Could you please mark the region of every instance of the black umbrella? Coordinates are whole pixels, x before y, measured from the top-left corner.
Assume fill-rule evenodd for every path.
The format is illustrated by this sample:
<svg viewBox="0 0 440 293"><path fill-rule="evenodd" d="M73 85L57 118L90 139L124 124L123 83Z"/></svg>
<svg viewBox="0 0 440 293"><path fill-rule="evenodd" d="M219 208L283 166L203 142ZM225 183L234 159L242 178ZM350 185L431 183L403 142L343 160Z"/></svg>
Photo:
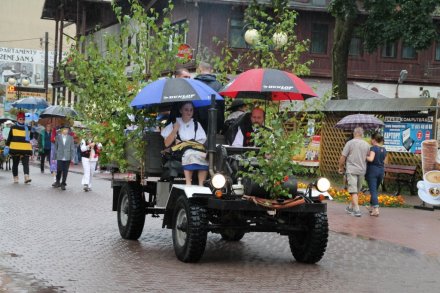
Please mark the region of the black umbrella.
<svg viewBox="0 0 440 293"><path fill-rule="evenodd" d="M357 127L361 127L365 130L375 129L380 127L384 127L384 122L372 115L362 114L354 114L346 116L339 121L335 126L337 128L345 130L353 130Z"/></svg>
<svg viewBox="0 0 440 293"><path fill-rule="evenodd" d="M43 110L40 114L40 118L59 118L72 117L77 116L77 112L71 108L58 105L54 105L56 106L51 106Z"/></svg>

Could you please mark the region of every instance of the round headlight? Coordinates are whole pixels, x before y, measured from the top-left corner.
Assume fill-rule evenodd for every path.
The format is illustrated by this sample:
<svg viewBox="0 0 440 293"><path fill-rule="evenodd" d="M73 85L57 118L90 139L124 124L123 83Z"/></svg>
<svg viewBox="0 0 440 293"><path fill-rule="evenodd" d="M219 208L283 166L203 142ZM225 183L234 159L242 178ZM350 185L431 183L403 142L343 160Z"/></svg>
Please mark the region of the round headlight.
<svg viewBox="0 0 440 293"><path fill-rule="evenodd" d="M217 189L220 189L224 187L226 183L226 179L224 175L217 173L212 177L211 182L212 186Z"/></svg>
<svg viewBox="0 0 440 293"><path fill-rule="evenodd" d="M331 185L329 180L326 178L319 178L316 184L316 186L317 190L321 192L325 192L329 190Z"/></svg>

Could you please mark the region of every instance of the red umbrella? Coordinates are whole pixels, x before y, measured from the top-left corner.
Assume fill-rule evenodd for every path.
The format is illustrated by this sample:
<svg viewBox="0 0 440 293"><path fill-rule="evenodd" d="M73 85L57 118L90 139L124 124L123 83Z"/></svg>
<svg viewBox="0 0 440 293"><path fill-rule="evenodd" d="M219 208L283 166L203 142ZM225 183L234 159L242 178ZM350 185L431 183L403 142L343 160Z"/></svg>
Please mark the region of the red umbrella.
<svg viewBox="0 0 440 293"><path fill-rule="evenodd" d="M302 79L291 73L275 69L252 69L244 72L223 88L220 92L221 95L228 96L234 98L248 98L263 99L275 101L292 100L303 100L312 97L317 97L317 95Z"/></svg>

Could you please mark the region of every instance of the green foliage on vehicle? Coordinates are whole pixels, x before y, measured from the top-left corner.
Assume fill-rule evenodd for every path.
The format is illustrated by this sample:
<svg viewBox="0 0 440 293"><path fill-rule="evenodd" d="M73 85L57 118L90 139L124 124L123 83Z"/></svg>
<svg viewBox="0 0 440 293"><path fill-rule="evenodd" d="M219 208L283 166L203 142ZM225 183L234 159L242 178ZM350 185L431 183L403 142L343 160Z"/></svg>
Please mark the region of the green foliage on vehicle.
<svg viewBox="0 0 440 293"><path fill-rule="evenodd" d="M105 29L96 28L96 33L81 37L70 51L68 56L62 64L61 77L69 89L79 96L79 103L75 104L75 108L80 113L84 123L90 130L95 138L104 144L102 163L115 163L123 169L126 165L124 147L127 143L135 144L141 155L143 148L143 141L139 132L146 126L154 126L155 119L150 115L158 109L145 110L137 112L129 107L129 103L139 91L148 83L166 75L170 75L182 61L176 57L177 49L183 38L181 32L186 30L186 23L181 27L172 24L170 17L173 9L172 0L167 7L159 13L153 9L146 11L137 0L129 0L130 8L126 11L113 2L113 10L119 23L119 33L105 33ZM140 119L134 124L140 126L128 136L124 135L124 130L128 125L133 124L128 118L128 113L140 117L147 117L151 116L149 120Z"/></svg>
<svg viewBox="0 0 440 293"><path fill-rule="evenodd" d="M219 56L214 56L209 52L204 52L197 58L207 60L212 63L218 78L224 82L228 81L229 76L239 74L243 67L266 68L271 68L288 71L300 76L307 76L310 72L309 68L313 61L309 60L304 62L300 60L302 54L308 51L310 40L299 40L294 32L296 26L297 12L288 8L288 0L273 0L267 5L259 4L258 1L252 0L245 12L245 24L244 31L254 30L255 41L247 50L237 51L229 47L225 40L216 40L221 52ZM293 103L289 105L284 104L282 110L279 103L273 103L269 101L253 100L253 107L262 107L266 112L266 125L271 131L263 130L252 136L256 145L262 147L259 152L248 152L248 156L255 157L258 162L258 167L254 168L249 162L245 162L247 171L242 172L241 176L250 178L270 192L272 198L286 197L290 196L282 185L284 179L290 175L307 173L308 171L293 161L292 157L299 153L304 145L307 119L317 119L316 129L319 129L322 112L313 110L321 107L317 104L327 101L322 99L302 106L302 111L293 115L294 111L298 110ZM293 125L293 129L287 127Z"/></svg>

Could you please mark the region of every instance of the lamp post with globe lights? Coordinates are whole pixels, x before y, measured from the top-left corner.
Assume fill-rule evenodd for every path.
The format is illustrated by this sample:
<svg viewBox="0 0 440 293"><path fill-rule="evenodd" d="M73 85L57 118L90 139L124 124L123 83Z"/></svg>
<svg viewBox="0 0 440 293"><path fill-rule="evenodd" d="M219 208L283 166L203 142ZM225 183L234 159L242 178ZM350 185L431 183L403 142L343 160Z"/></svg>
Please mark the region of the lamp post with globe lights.
<svg viewBox="0 0 440 293"><path fill-rule="evenodd" d="M263 53L262 51L265 49L262 43L261 35L260 35L259 31L254 28L251 28L247 29L244 35L245 42L256 50L258 51L258 59L261 66L261 60ZM277 32L275 32L272 37L272 40L274 48L277 49L281 48L287 44L288 40L288 36L285 32L281 31ZM266 48L270 48L269 44Z"/></svg>
<svg viewBox="0 0 440 293"><path fill-rule="evenodd" d="M17 99L20 99L21 97L21 88L22 86L27 87L30 85L30 80L27 78L22 78L19 83L15 78L12 77L8 79L8 84L15 87L16 95Z"/></svg>

